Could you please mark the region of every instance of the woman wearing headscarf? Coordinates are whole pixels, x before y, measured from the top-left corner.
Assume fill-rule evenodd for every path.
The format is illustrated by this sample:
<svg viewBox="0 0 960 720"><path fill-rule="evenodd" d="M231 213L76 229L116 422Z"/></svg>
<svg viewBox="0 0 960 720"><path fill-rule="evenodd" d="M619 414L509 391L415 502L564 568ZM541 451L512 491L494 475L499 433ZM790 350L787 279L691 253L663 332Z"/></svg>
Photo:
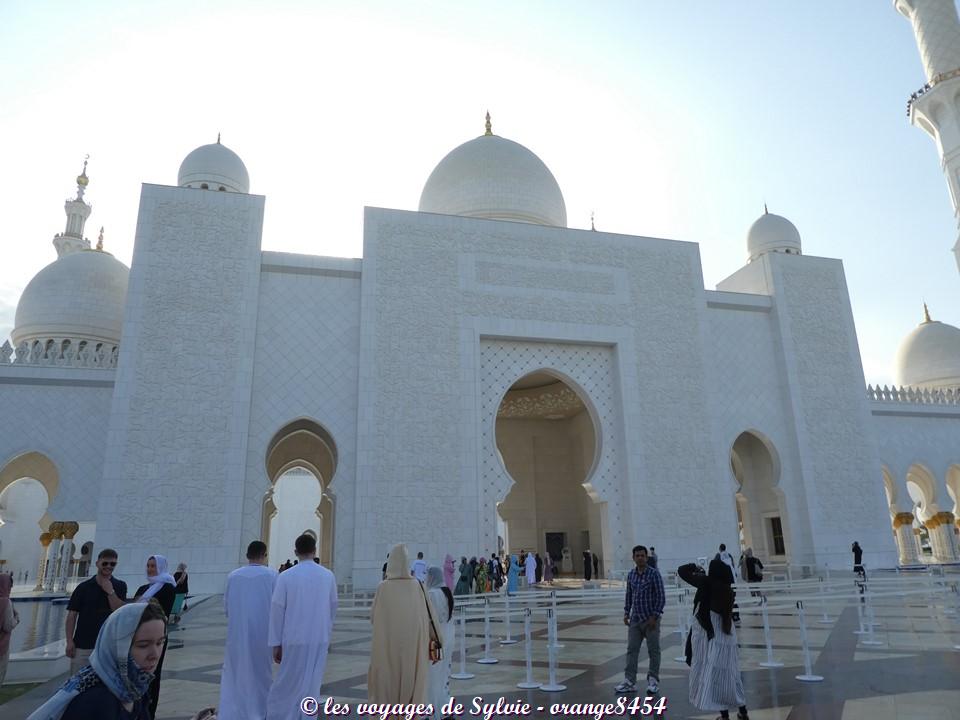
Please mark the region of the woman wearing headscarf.
<svg viewBox="0 0 960 720"><path fill-rule="evenodd" d="M12 574L0 574L0 685L2 685L7 671L9 656L10 641L13 630L19 622L19 616L10 598L13 582Z"/></svg>
<svg viewBox="0 0 960 720"><path fill-rule="evenodd" d="M175 595L184 595L184 600L182 606L183 612L188 609L186 597L189 593L189 582L187 570L187 565L184 563L180 563L173 575L175 582Z"/></svg>
<svg viewBox="0 0 960 720"><path fill-rule="evenodd" d="M552 583L554 570L553 565L553 560L548 550L543 559L543 578L545 582Z"/></svg>
<svg viewBox="0 0 960 720"><path fill-rule="evenodd" d="M458 570L459 575L454 592L455 595L466 595L470 593L471 578L470 576L471 568L465 557L461 557L461 563Z"/></svg>
<svg viewBox="0 0 960 720"><path fill-rule="evenodd" d="M147 691L166 642L166 623L162 608L155 601L144 604L134 603L125 605L112 612L102 626L88 664L70 678L48 701L29 716L28 720L150 720Z"/></svg>
<svg viewBox="0 0 960 720"><path fill-rule="evenodd" d="M373 630L367 686L369 700L374 703L426 704L428 675L431 664L430 655L430 644L432 628L439 630L440 624L422 584L409 574L409 562L406 546L398 543L390 552L386 578L377 588L371 611ZM442 636L437 638L442 644Z"/></svg>
<svg viewBox="0 0 960 720"><path fill-rule="evenodd" d="M525 561L525 571L527 586L530 587L536 584L536 564L533 552L528 552Z"/></svg>
<svg viewBox="0 0 960 720"><path fill-rule="evenodd" d="M146 565L147 584L140 586L135 593L135 602L146 603L152 598L158 602L164 613L166 619L171 614L175 600L176 592L176 582L174 578L168 571L168 563L166 557L159 555L153 555L148 558ZM155 716L159 700L160 683L162 667L165 654L165 648L153 673L154 677L150 685L149 694L150 699L149 708L151 719Z"/></svg>
<svg viewBox="0 0 960 720"><path fill-rule="evenodd" d="M481 594L488 591L488 566L485 558L481 557L476 567L476 593Z"/></svg>
<svg viewBox="0 0 960 720"><path fill-rule="evenodd" d="M433 566L428 569L426 585L435 615L438 619L438 630L441 635L443 647L447 648L441 661L430 666L428 677L428 702L432 704L434 711L432 717L436 720L442 719L441 707L449 701L449 677L451 669L451 653L453 638L453 627L452 616L454 605L453 595L445 584L441 568Z"/></svg>
<svg viewBox="0 0 960 720"><path fill-rule="evenodd" d="M452 592L454 589L454 578L455 570L453 557L448 553L445 558L444 562L443 571L444 581L448 589Z"/></svg>
<svg viewBox="0 0 960 720"><path fill-rule="evenodd" d="M507 573L508 580L507 585L507 593L516 593L518 590L518 580L520 569L518 558L516 554L509 556L509 565Z"/></svg>
<svg viewBox="0 0 960 720"><path fill-rule="evenodd" d="M681 579L697 588L694 600L694 613L696 620L692 625L689 694L690 703L703 711L719 711L723 720L729 719L729 708L738 707L738 720L748 720L745 695L739 664L737 641L733 620L733 574L729 566L717 557L710 562L708 575L696 564L682 565L676 572Z"/></svg>

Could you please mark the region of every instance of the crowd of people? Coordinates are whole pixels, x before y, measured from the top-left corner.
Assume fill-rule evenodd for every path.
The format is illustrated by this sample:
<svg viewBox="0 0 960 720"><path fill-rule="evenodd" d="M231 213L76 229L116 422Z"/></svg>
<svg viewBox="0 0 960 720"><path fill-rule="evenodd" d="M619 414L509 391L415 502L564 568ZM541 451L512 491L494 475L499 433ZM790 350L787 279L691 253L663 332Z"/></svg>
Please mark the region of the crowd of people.
<svg viewBox="0 0 960 720"><path fill-rule="evenodd" d="M301 698L319 696L338 603L335 576L316 558L316 537L304 533L295 542L296 563L285 563L281 573L267 566L267 545L256 540L247 547L248 564L229 574L223 600L228 628L218 707L205 709L195 718L294 720L301 717ZM87 719L152 720L156 711L169 622L176 596L188 590L185 564L171 576L165 556L151 555L146 562L146 580L128 601L127 584L113 576L118 561L116 551L105 549L98 555L96 575L76 586L68 603L66 655L71 659L71 678L27 720ZM369 701L378 704L432 705L437 720L449 697L454 595L517 590L521 573L530 585L552 581L557 569L551 556L532 552L467 560L462 556L458 569L449 553L441 566L429 566L421 551L411 563L405 544L392 547L371 607L372 637L367 681ZM723 543L706 568L694 562L677 567L677 577L695 588L692 625L686 639L690 703L704 711L718 711L724 720L735 707L738 720L748 719L736 634L736 577L752 584L763 580L763 564L748 547L736 564ZM639 652L646 642L648 658L646 694L657 695L660 676L660 628L666 596L654 549L639 544L632 549L633 568L627 576L623 620L628 636L624 679L614 689L616 693L636 693ZM10 635L18 619L10 598L12 575L0 573L0 683L5 675ZM857 542L852 548L856 573L863 574L862 550Z"/></svg>

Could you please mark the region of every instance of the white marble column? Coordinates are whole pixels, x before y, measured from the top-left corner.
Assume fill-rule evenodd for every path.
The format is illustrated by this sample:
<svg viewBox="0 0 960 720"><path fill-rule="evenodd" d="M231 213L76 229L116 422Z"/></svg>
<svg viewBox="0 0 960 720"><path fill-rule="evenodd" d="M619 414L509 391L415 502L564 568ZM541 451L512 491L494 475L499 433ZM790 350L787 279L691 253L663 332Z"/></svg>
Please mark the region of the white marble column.
<svg viewBox="0 0 960 720"><path fill-rule="evenodd" d="M39 541L43 547L38 566L34 591L39 591L43 590L46 569L49 556L50 545L52 538L49 532L41 534Z"/></svg>
<svg viewBox="0 0 960 720"><path fill-rule="evenodd" d="M49 557L49 561L46 572L43 589L47 592L53 592L56 584L60 568L60 552L63 536L60 522L51 524L51 533L54 538L51 547Z"/></svg>
<svg viewBox="0 0 960 720"><path fill-rule="evenodd" d="M958 561L957 545L954 533L954 528L955 516L950 512L939 512L936 517L939 521L939 525L937 529L940 541L940 558L942 562L949 563Z"/></svg>
<svg viewBox="0 0 960 720"><path fill-rule="evenodd" d="M918 550L918 545L916 537L913 531L913 525L914 517L912 513L907 512L897 513L893 521L899 552L899 561L901 565L913 565L921 562Z"/></svg>
<svg viewBox="0 0 960 720"><path fill-rule="evenodd" d="M66 592L66 587L72 565L72 559L74 551L74 544L71 539L67 538L63 542L61 549L61 567L57 581L56 591L61 593Z"/></svg>

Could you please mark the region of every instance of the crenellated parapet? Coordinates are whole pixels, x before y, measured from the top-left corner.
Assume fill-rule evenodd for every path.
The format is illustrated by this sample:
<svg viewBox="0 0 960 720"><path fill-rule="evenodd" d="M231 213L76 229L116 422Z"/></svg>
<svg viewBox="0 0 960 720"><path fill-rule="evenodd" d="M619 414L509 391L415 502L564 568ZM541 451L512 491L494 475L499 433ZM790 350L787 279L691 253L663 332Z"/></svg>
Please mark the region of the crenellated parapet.
<svg viewBox="0 0 960 720"><path fill-rule="evenodd" d="M869 400L881 402L938 405L960 405L960 390L951 388L939 389L919 388L903 386L899 387L877 386L867 385L867 396Z"/></svg>
<svg viewBox="0 0 960 720"><path fill-rule="evenodd" d="M0 348L0 367L11 364L16 365L112 369L116 368L119 350L116 343L99 342L83 339L59 337L21 342L15 349L8 339Z"/></svg>

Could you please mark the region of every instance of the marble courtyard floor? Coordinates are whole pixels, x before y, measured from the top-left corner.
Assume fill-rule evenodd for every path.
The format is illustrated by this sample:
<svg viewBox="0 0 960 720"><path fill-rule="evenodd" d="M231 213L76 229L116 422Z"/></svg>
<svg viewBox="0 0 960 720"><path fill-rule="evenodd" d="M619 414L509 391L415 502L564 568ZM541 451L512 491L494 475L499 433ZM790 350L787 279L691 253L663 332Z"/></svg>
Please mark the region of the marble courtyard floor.
<svg viewBox="0 0 960 720"><path fill-rule="evenodd" d="M865 637L853 633L859 628L857 601L841 598L824 604L814 603L806 620L813 672L825 678L819 683L803 683L794 678L805 671L799 625L792 598L770 596L770 623L774 659L784 662L783 668L767 669L757 665L766 659L762 619L756 610L745 610L738 638L750 716L756 720L886 720L894 718L960 720L960 649L960 620L921 595L875 599L877 645L864 645ZM626 640L621 601L611 593L595 603L565 602L565 591L557 592L559 648L557 680L568 687L565 691L518 690L515 685L525 677L525 647L522 642L504 647L495 641L490 649L498 664L478 664L484 645L484 626L481 615L467 623L467 671L476 674L472 680L451 680L451 691L469 711L472 698L524 700L532 705L531 717L549 717L552 703L614 703L613 687L622 677ZM193 605L178 629L171 632L171 645L165 660L158 718L165 720L188 718L200 708L217 704L226 625L219 595ZM371 632L365 608L344 601L334 631L322 692L352 706L364 701ZM682 654L676 604L670 601L662 626L661 695L666 698L666 718L714 718L718 714L699 712L687 702L688 667L674 658ZM537 682L547 682L546 612L535 612L532 628L533 676ZM60 683L61 677L0 708L0 717L24 717ZM504 637L504 625L494 616L490 633L495 640ZM515 638L523 630L519 613L511 628ZM647 669L646 650L641 650L640 679ZM459 669L459 654L453 655L453 672ZM819 622L825 609L830 623ZM947 611L956 603L948 599Z"/></svg>

